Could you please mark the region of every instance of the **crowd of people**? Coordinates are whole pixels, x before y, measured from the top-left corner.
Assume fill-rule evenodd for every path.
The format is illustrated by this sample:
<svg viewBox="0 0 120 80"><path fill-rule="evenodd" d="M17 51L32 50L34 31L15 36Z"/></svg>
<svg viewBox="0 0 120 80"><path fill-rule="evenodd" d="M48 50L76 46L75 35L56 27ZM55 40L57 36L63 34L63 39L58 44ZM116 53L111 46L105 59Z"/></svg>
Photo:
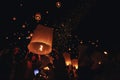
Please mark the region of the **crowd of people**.
<svg viewBox="0 0 120 80"><path fill-rule="evenodd" d="M19 50L16 54L13 49L4 49L0 51L0 80L43 80L41 79L46 80L95 80L95 78L99 75L103 74L103 72L108 68L104 65L102 65L98 68L95 68L93 65L93 61L92 61L90 56L91 56L92 51L91 49L87 49L81 53L78 59L78 68L76 71L73 66L72 69L68 70L70 68L67 66L66 66L64 57L63 57L62 53L59 53L55 51L53 51L48 55L53 57L53 63L51 63L48 57L44 55L45 56L41 56L41 60L37 59L39 58L37 54L35 54L31 53L27 54L27 58L25 58L26 56L25 54L24 58L20 57L21 53L22 54ZM35 69L39 69L39 74L37 76L33 73ZM45 65L46 66L50 69L47 70L44 70ZM74 74L75 72L76 74L76 75Z"/></svg>

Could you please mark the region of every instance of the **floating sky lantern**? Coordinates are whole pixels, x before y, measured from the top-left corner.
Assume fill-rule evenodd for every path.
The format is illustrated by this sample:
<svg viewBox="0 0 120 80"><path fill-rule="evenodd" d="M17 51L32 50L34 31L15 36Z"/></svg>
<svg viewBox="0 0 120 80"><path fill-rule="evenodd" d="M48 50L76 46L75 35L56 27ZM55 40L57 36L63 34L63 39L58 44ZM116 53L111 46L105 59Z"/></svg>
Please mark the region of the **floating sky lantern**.
<svg viewBox="0 0 120 80"><path fill-rule="evenodd" d="M78 59L72 59L72 66L76 68L77 70L78 68Z"/></svg>
<svg viewBox="0 0 120 80"><path fill-rule="evenodd" d="M33 34L34 34L32 37L32 38L28 46L29 51L33 53L41 55L45 55L49 54L52 50L52 43L53 33L53 29L42 25L38 25L36 29L35 29Z"/></svg>
<svg viewBox="0 0 120 80"><path fill-rule="evenodd" d="M11 18L13 19L14 22L16 19L16 17Z"/></svg>
<svg viewBox="0 0 120 80"><path fill-rule="evenodd" d="M47 14L50 12L46 11L46 15Z"/></svg>
<svg viewBox="0 0 120 80"><path fill-rule="evenodd" d="M65 60L66 66L67 66L71 65L71 61L70 54L66 53L63 53L63 55Z"/></svg>
<svg viewBox="0 0 120 80"><path fill-rule="evenodd" d="M59 8L61 7L61 2L56 2L56 7Z"/></svg>
<svg viewBox="0 0 120 80"><path fill-rule="evenodd" d="M41 19L41 14L40 13L36 13L35 16L35 20L40 21Z"/></svg>
<svg viewBox="0 0 120 80"><path fill-rule="evenodd" d="M23 23L22 28L26 28L26 25L24 24Z"/></svg>
<svg viewBox="0 0 120 80"><path fill-rule="evenodd" d="M106 56L108 54L105 50L104 53Z"/></svg>

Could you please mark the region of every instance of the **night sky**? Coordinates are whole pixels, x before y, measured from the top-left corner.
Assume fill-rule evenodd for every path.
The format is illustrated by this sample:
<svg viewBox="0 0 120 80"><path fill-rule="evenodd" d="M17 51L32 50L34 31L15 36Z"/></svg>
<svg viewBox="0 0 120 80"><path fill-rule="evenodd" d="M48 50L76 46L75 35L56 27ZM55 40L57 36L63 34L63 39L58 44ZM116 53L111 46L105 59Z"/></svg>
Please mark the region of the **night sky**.
<svg viewBox="0 0 120 80"><path fill-rule="evenodd" d="M2 45L1 44L7 44L11 42L16 41L16 36L14 35L17 35L17 37L21 37L22 33L24 36L28 36L28 31L33 31L35 28L37 24L46 24L49 26L55 25L56 24L60 24L70 17L79 16L81 17L72 21L72 22L78 25L73 25L72 29L72 33L73 35L77 35L79 39L84 40L99 40L101 45L108 49L119 50L120 39L119 38L119 25L117 20L118 18L118 5L111 1L108 2L104 0L99 0L101 1L95 0L13 0L7 1L9 0L4 0L0 2L0 10L1 8L0 15L0 40L0 47L4 46ZM40 13L41 15L41 19L38 23L34 18L34 15L37 13ZM58 7L56 6L56 2L60 2L62 6ZM23 28L22 29L22 25L24 25L27 27ZM85 9L84 5L88 5L87 6ZM10 38L6 40L6 37L8 37ZM14 17L17 20L13 20ZM79 9L78 7L79 5ZM82 11L81 9L82 7Z"/></svg>

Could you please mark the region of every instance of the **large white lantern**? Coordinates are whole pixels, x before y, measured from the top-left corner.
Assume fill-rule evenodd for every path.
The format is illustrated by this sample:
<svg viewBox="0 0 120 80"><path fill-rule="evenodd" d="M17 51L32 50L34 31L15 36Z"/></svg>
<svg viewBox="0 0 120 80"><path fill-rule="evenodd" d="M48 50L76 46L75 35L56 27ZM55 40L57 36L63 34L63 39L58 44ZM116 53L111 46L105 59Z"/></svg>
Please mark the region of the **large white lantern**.
<svg viewBox="0 0 120 80"><path fill-rule="evenodd" d="M28 46L29 51L33 53L41 55L45 55L49 54L52 50L52 46L53 32L53 28L50 28L42 25L38 25L34 31L32 38Z"/></svg>

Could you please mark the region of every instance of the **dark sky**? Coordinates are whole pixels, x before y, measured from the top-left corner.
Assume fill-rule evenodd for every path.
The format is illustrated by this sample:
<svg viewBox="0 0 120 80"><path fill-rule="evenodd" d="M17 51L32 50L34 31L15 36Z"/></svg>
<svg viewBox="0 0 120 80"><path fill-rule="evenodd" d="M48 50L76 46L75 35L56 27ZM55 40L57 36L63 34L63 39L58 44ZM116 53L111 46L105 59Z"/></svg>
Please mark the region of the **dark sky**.
<svg viewBox="0 0 120 80"><path fill-rule="evenodd" d="M102 0L98 1L100 0L9 0L11 1L6 0L2 0L0 3L0 9L1 7L0 16L0 33L2 37L11 32L17 31L18 27L25 22L30 23L28 24L32 26L35 23L32 21L32 17L36 12L40 12L42 15L42 19L40 23L46 23L53 24L58 21L58 22L62 20L65 17L71 13L72 13L72 9L73 11L77 6L78 5L83 4L79 2L90 1L94 1L95 3L95 5L88 11L87 15L83 16L79 23L78 24L80 25L76 26L73 27L75 27L73 32L78 35L80 39L84 39L89 40L99 39L106 47L110 48L119 49L120 40L119 37L119 19L118 17L119 13L119 8L116 2ZM61 7L59 9L55 7L55 3L58 1L62 2L61 3ZM16 23L12 23L12 17L15 17L13 16L17 17ZM44 13L47 9L49 12L49 14L48 15ZM20 2L23 6L21 8L20 6ZM35 28L33 27L28 27L31 28ZM19 26L16 26L17 25Z"/></svg>
<svg viewBox="0 0 120 80"><path fill-rule="evenodd" d="M115 50L119 50L120 46L119 48L120 43L119 40L120 42L119 33L120 35L119 22L119 10L118 12L119 8L117 2L111 1L99 0L101 1L97 1L97 3L95 7L94 9L93 7L93 11L92 9L88 16L85 17L83 21L80 22L79 27L80 29L76 32L78 32L80 36L86 39L98 39L102 41L104 45L105 46L109 48L114 48Z"/></svg>

